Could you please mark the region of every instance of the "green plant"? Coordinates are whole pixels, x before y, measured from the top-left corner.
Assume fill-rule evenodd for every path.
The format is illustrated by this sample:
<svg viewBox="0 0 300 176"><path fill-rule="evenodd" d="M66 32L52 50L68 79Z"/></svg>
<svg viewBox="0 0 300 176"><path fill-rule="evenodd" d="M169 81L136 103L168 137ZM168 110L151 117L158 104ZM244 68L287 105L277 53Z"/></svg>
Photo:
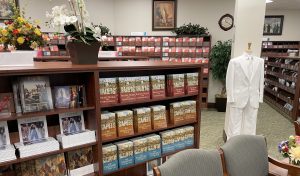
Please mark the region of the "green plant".
<svg viewBox="0 0 300 176"><path fill-rule="evenodd" d="M190 24L183 24L183 25L179 27L174 29L175 30L171 32L178 34L176 35L193 35L197 36L208 35L209 33L207 28L202 27L198 24L194 24L188 23Z"/></svg>
<svg viewBox="0 0 300 176"><path fill-rule="evenodd" d="M223 41L217 41L217 42L213 47L211 51L210 58L211 67L212 71L213 78L218 80L221 81L222 85L223 85L221 93L215 96L222 97L226 97L226 90L225 85L226 79L226 75L228 64L230 60L231 54L231 48L232 44L231 40L230 40L222 42Z"/></svg>

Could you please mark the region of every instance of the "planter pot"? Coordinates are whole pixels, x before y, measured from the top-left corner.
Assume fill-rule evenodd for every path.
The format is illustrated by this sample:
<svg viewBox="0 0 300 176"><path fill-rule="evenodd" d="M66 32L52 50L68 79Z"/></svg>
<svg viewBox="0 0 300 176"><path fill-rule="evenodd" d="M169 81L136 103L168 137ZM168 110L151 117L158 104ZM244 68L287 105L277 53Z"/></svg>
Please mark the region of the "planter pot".
<svg viewBox="0 0 300 176"><path fill-rule="evenodd" d="M16 50L25 51L33 51L32 47L31 49L30 46L26 44L21 44L23 45L18 45L14 46L16 47Z"/></svg>
<svg viewBox="0 0 300 176"><path fill-rule="evenodd" d="M86 64L97 64L98 60L98 54L101 43L100 42L96 42L89 44L90 45L80 42L67 42L67 44L66 46L68 51L70 55L70 59L73 64L85 65Z"/></svg>
<svg viewBox="0 0 300 176"><path fill-rule="evenodd" d="M226 110L227 98L216 97L215 100L216 104L215 102L215 106L218 112L225 112Z"/></svg>

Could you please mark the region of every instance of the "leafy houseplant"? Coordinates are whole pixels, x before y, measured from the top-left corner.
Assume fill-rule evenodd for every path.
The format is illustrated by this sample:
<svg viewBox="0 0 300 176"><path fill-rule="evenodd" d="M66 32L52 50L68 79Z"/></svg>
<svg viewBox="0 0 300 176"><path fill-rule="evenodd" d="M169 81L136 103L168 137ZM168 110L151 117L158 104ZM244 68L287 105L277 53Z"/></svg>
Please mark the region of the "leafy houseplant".
<svg viewBox="0 0 300 176"><path fill-rule="evenodd" d="M222 86L221 94L217 94L216 97L216 106L218 110L218 111L225 112L226 106L226 89L225 85L227 68L230 60L231 54L231 48L232 44L231 40L228 40L228 41L221 42L223 41L218 41L213 47L211 51L210 58L212 73L213 78L219 80L222 84L223 88Z"/></svg>
<svg viewBox="0 0 300 176"><path fill-rule="evenodd" d="M20 8L16 7L15 3L10 3L13 8L13 15L11 20L6 20L4 21L5 27L3 28L0 27L0 44L4 44L4 50L7 50L9 45L14 46L15 49L20 50L32 50L38 47L43 45L44 43L40 29L40 28L37 24L37 22L33 23L28 20L24 18L24 11L20 12Z"/></svg>
<svg viewBox="0 0 300 176"><path fill-rule="evenodd" d="M101 45L100 40L101 42L101 29L99 26L95 27L90 23L89 18L88 12L87 12L84 0L68 0L69 6L71 10L67 10L66 5L57 6L53 7L51 13L47 12L46 15L50 20L49 24L53 27L59 28L63 26L66 33L72 39L67 44L67 48L70 54L72 63L77 64L97 64L98 58L98 52Z"/></svg>
<svg viewBox="0 0 300 176"><path fill-rule="evenodd" d="M190 24L185 24L179 27L174 29L173 33L175 33L179 36L186 35L191 35L198 36L209 35L208 29L200 26L199 24L194 24L188 23Z"/></svg>

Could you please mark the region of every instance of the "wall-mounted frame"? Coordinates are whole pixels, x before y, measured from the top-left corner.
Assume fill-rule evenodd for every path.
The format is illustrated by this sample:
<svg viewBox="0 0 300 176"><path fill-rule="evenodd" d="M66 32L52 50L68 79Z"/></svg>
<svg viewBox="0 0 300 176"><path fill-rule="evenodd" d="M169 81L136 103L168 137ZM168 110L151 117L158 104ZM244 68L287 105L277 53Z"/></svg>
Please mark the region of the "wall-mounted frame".
<svg viewBox="0 0 300 176"><path fill-rule="evenodd" d="M13 13L13 9L14 5L15 4L17 8L19 5L18 0L0 0L0 21L5 20L12 19ZM15 3L13 4L11 3Z"/></svg>
<svg viewBox="0 0 300 176"><path fill-rule="evenodd" d="M263 35L282 35L283 26L284 16L282 15L278 15L274 16L265 16L264 27Z"/></svg>
<svg viewBox="0 0 300 176"><path fill-rule="evenodd" d="M152 30L154 31L158 31L173 30L175 27L176 29L177 17L177 1L175 0L153 0L152 11Z"/></svg>

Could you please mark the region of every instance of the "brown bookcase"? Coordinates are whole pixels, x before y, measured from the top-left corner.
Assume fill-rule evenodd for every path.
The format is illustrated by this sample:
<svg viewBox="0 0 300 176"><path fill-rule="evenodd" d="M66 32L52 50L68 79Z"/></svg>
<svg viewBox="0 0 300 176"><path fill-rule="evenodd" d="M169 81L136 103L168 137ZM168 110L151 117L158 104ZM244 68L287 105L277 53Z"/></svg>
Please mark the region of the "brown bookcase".
<svg viewBox="0 0 300 176"><path fill-rule="evenodd" d="M299 71L300 58L299 56L291 57L289 56L287 51L290 49L293 50L300 50L300 42L296 41L267 41L262 43L262 56L265 60L265 79L264 100L272 107L290 120L293 121L297 119L300 114L299 101L300 85L299 81L299 77L300 69ZM292 105L292 109L284 106L288 104Z"/></svg>
<svg viewBox="0 0 300 176"><path fill-rule="evenodd" d="M97 65L73 65L69 62L37 62L34 66L24 67L0 67L0 93L12 92L12 85L11 81L20 76L26 76L43 75L49 77L51 86L58 86L76 84L83 84L86 86L87 102L87 106L73 109L56 109L48 111L23 114L13 114L9 116L0 116L0 121L8 121L11 143L15 143L19 141L19 137L17 129L17 119L39 116L44 115L47 119L49 136L54 137L60 133L58 113L84 111L84 116L86 129L95 130L97 141L83 145L51 152L25 158L21 158L8 162L0 163L0 167L3 167L55 154L63 153L85 147L92 146L94 161L98 164L99 172L90 175L103 175L102 170L102 145L149 134L155 133L188 125L194 127L194 145L187 148L199 148L200 138L201 106L202 92L201 94L202 82L202 76L203 64L158 62L141 61L131 62L117 62L111 61L107 62L103 61ZM101 106L100 102L99 85L99 78L104 78L124 76L147 76L161 74L190 73L199 72L199 84L200 88L198 93L176 97L168 97L160 99L123 103L107 106ZM103 141L101 137L101 123L100 118L101 112L107 110L111 111L129 109L154 105L164 105L168 108L170 103L184 100L195 100L197 109L197 117L194 121L173 125L169 123L167 127L162 129L141 133L136 133L130 136L120 137L110 140ZM118 176L127 176L131 175L140 176L145 175L146 171L146 161L105 175ZM179 151L170 153L162 154L163 158Z"/></svg>

